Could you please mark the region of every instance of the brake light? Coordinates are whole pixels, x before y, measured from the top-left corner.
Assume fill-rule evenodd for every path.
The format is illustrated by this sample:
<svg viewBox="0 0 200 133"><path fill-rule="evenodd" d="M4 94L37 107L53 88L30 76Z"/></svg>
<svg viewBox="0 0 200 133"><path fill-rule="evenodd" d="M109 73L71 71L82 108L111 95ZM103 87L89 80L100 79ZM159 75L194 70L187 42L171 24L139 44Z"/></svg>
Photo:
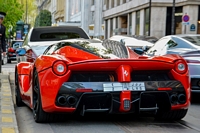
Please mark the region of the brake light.
<svg viewBox="0 0 200 133"><path fill-rule="evenodd" d="M54 61L53 68L52 66L53 72L57 75L61 76L65 74L66 74L67 70L67 66L66 66L65 62L61 61L56 61L55 63Z"/></svg>
<svg viewBox="0 0 200 133"><path fill-rule="evenodd" d="M16 51L12 48L8 48L8 52L10 52L14 53Z"/></svg>
<svg viewBox="0 0 200 133"><path fill-rule="evenodd" d="M91 92L94 91L90 88L78 88L77 87L76 92Z"/></svg>
<svg viewBox="0 0 200 133"><path fill-rule="evenodd" d="M187 70L188 69L187 64L184 60L177 60L175 63L175 68L176 72L181 73L179 74L184 74Z"/></svg>

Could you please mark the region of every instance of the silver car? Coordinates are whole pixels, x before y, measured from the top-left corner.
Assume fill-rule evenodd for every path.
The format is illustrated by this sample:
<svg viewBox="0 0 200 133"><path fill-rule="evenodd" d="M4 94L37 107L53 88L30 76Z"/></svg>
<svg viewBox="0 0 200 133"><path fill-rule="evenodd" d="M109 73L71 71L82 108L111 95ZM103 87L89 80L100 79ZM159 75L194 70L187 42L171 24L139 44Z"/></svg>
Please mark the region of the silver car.
<svg viewBox="0 0 200 133"><path fill-rule="evenodd" d="M187 62L188 63L191 80L191 91L197 93L197 92L200 93L200 35L198 34L193 34L191 35L186 34L182 35L172 35L166 36L160 39L148 50L142 55L145 55L152 56L170 54L178 54L182 56Z"/></svg>

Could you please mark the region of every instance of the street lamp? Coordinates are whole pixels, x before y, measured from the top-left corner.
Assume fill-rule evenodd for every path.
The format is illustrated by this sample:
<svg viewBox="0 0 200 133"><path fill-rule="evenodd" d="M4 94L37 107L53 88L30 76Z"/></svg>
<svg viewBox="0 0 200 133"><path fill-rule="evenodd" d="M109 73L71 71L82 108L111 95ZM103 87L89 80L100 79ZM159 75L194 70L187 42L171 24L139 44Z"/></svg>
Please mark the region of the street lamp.
<svg viewBox="0 0 200 133"><path fill-rule="evenodd" d="M175 0L173 0L172 14L172 21L171 30L171 34L174 35L175 33L174 34L175 28Z"/></svg>
<svg viewBox="0 0 200 133"><path fill-rule="evenodd" d="M28 5L27 0L26 1L26 25L27 23L28 12L27 14L28 11Z"/></svg>
<svg viewBox="0 0 200 133"><path fill-rule="evenodd" d="M151 4L152 0L149 0L149 23L148 32L148 36L150 36L150 31L151 27L150 29L151 25Z"/></svg>

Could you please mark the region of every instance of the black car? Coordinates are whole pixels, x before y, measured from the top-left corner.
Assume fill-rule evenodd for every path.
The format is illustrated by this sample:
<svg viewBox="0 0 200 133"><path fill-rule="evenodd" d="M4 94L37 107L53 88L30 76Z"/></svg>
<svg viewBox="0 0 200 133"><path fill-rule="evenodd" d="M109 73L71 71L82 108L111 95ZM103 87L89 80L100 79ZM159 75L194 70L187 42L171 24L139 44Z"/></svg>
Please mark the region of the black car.
<svg viewBox="0 0 200 133"><path fill-rule="evenodd" d="M15 61L16 59L16 49L22 46L22 45L24 41L22 40L13 40L9 46L8 48L7 55L7 63L11 63L11 61Z"/></svg>

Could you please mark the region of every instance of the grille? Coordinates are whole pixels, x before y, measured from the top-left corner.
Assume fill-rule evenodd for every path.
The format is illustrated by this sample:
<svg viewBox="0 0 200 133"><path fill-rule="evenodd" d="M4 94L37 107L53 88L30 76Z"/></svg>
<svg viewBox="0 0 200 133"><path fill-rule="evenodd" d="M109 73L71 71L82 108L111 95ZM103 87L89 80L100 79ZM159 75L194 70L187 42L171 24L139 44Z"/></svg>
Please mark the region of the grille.
<svg viewBox="0 0 200 133"><path fill-rule="evenodd" d="M161 81L170 80L169 76L168 75L169 71L134 71L131 73L131 77L132 81Z"/></svg>

